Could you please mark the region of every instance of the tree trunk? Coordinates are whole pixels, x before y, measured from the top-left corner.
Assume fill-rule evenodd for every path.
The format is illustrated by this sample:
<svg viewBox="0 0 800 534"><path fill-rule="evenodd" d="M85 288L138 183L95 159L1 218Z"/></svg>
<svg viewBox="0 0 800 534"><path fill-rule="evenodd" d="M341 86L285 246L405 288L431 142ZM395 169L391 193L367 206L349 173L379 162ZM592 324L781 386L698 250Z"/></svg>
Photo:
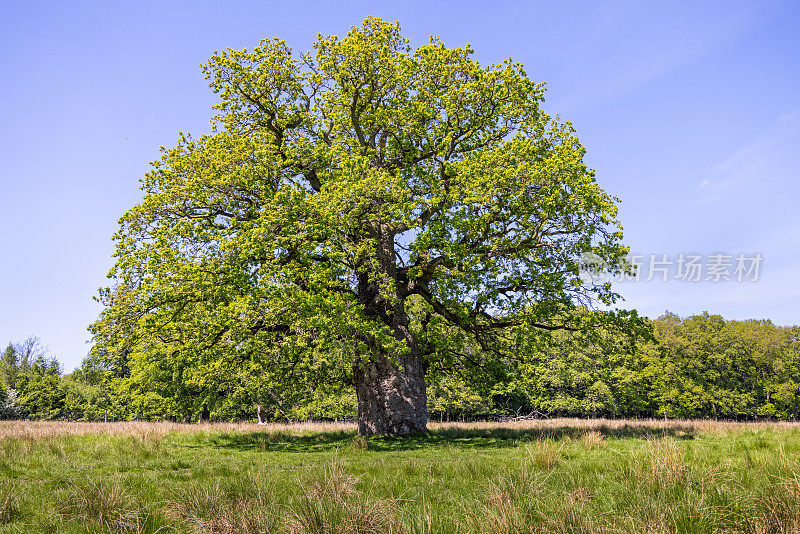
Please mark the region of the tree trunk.
<svg viewBox="0 0 800 534"><path fill-rule="evenodd" d="M358 435L388 434L395 435L426 431L428 422L427 399L424 368L419 357L407 356L399 358L402 364L401 370L384 355L360 358L354 366L354 375L358 404Z"/></svg>
<svg viewBox="0 0 800 534"><path fill-rule="evenodd" d="M396 254L394 241L397 230L391 224L379 223L372 227L380 279L392 281L388 286L378 283L372 273L365 271L358 274L358 300L364 307L365 315L375 321L388 326L397 340L405 344L407 351L392 355L399 366L393 363L387 351L382 349L374 339L365 339L370 351L355 358L353 373L358 402L358 431L360 435L384 434L397 435L426 431L428 419L425 370L418 341L412 333L404 302L409 293L409 282L405 275L399 275L395 264Z"/></svg>
<svg viewBox="0 0 800 534"><path fill-rule="evenodd" d="M202 409L198 419L198 423L206 423L210 422L210 413L207 407L204 406Z"/></svg>
<svg viewBox="0 0 800 534"><path fill-rule="evenodd" d="M257 411L258 425L263 425L267 424L263 421L262 414L262 404L256 404Z"/></svg>

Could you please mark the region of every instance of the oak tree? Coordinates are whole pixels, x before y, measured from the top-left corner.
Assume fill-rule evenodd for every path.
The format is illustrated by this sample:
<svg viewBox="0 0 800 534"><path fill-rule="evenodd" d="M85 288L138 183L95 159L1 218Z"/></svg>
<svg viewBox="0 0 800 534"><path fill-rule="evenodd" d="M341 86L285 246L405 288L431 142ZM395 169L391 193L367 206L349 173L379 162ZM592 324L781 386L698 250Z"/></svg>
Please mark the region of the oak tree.
<svg viewBox="0 0 800 534"><path fill-rule="evenodd" d="M283 40L267 39L251 50L226 50L214 54L203 69L219 99L209 135L182 135L175 148L166 149L142 182L143 200L121 217L111 287L100 292L106 308L92 329L102 350L132 362L176 361L186 380L202 388L256 363L267 386L263 403L281 394L270 385L311 387L327 379L350 381L357 391L359 433L400 434L425 430L428 419L425 376L431 364L447 369L448 358L470 358L470 353L443 346L437 333L455 331L486 357L513 356L516 339L555 330L585 331L608 319L608 315L573 312L592 303L614 304L618 296L608 283L590 284L579 277L580 258L588 253L609 265L620 265L626 253L616 215L617 199L601 189L584 161L585 150L570 123L543 112L545 85L531 80L520 64L509 60L481 67L469 46L449 48L436 37L415 49L397 25L370 17L343 36L319 36L310 52L297 57Z"/></svg>

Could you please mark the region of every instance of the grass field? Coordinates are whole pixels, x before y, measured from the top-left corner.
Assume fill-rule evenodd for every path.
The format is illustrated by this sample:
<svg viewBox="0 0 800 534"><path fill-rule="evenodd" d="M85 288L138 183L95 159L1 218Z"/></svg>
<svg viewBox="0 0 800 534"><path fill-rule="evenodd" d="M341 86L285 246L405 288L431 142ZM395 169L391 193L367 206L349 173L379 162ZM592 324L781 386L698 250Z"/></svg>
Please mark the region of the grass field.
<svg viewBox="0 0 800 534"><path fill-rule="evenodd" d="M272 425L189 425L136 423L52 423L0 422L0 532L364 533L661 532L800 532L800 426L794 424L578 420L559 420L498 424L432 424L429 434L400 439L356 437L353 426L328 424Z"/></svg>

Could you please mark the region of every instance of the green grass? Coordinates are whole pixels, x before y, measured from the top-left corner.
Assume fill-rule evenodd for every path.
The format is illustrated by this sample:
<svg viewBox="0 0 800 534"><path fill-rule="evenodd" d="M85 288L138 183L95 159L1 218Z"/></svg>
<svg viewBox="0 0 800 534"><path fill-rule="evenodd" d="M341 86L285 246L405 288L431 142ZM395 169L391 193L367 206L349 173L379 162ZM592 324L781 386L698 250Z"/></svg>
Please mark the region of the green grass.
<svg viewBox="0 0 800 534"><path fill-rule="evenodd" d="M653 422L630 423L565 420L521 425L438 425L428 434L402 438L358 438L348 427L262 428L251 426L160 427L143 424L96 425L85 431L78 425L13 423L0 427L0 533L11 532L385 533L640 532L800 532L800 427L792 425L746 425L687 422L668 424Z"/></svg>

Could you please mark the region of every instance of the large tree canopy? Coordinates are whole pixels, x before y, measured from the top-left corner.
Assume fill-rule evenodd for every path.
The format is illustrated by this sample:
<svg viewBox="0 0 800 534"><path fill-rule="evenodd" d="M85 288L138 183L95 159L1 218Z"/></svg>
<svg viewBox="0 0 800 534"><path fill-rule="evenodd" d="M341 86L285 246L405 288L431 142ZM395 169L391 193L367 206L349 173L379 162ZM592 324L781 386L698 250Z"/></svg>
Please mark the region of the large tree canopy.
<svg viewBox="0 0 800 534"><path fill-rule="evenodd" d="M616 218L616 199L602 190L583 160L585 151L571 125L543 112L544 85L530 80L521 65L510 60L483 67L473 60L471 47L448 48L435 37L415 50L396 25L371 17L342 38L319 36L312 51L297 58L281 39L264 40L253 50L217 52L203 68L213 90L221 96L211 133L198 138L182 135L176 148L166 149L143 181L144 200L121 217L112 287L100 293L106 309L92 328L105 353L139 363L139 369L171 360L188 380L200 385L248 374L269 385L328 379L348 380L357 388L360 433L404 433L427 428L425 373L428 367L450 358L468 358L475 349L499 358L513 353L519 337L558 329L587 330L609 315L574 312L595 302L611 304L618 298L608 284L589 285L579 278L579 258L591 252L609 265L620 265L626 252ZM442 347L437 335L446 330L453 346ZM465 340L460 350L452 331Z"/></svg>

